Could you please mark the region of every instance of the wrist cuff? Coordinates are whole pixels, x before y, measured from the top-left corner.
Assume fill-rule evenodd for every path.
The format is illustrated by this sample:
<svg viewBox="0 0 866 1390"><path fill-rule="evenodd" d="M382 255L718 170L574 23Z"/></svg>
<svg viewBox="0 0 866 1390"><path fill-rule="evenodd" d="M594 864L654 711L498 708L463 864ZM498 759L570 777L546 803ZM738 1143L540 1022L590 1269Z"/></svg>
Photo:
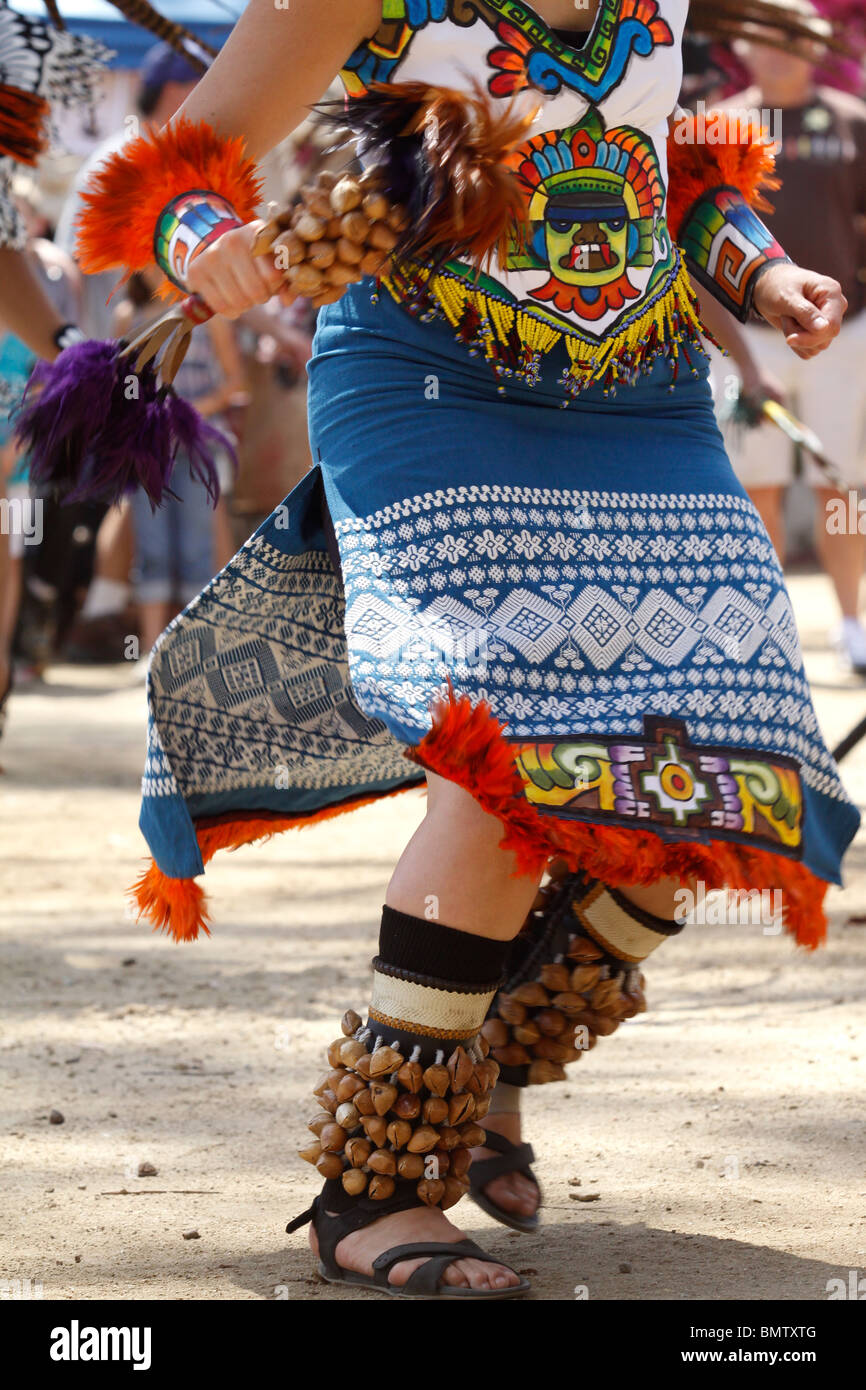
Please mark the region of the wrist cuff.
<svg viewBox="0 0 866 1390"><path fill-rule="evenodd" d="M679 234L679 243L685 256L690 274L741 322L746 322L751 314L754 288L763 271L772 263L790 260L777 240L748 204L739 190L733 186L723 185L708 190L695 201L683 219Z"/></svg>
<svg viewBox="0 0 866 1390"><path fill-rule="evenodd" d="M157 221L154 237L154 257L161 270L178 289L185 290L187 277L191 263L204 249L220 238L223 234L244 224L229 201L213 190L190 190L175 197L163 208Z"/></svg>

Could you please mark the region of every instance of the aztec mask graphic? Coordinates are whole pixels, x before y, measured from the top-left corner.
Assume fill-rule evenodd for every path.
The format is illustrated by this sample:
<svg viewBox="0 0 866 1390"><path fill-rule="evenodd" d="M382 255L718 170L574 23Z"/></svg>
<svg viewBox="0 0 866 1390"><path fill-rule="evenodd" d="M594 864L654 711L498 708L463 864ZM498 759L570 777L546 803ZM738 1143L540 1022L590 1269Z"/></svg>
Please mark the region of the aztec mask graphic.
<svg viewBox="0 0 866 1390"><path fill-rule="evenodd" d="M621 308L641 293L629 278L630 267L651 267L657 259L652 240L660 230L664 191L656 155L646 136L626 126L605 131L599 114L591 110L578 125L533 137L514 156L515 172L526 196L528 228L525 246L514 242L506 264L509 270L549 269L549 280L529 292L530 298L550 303L555 309L592 321Z"/></svg>

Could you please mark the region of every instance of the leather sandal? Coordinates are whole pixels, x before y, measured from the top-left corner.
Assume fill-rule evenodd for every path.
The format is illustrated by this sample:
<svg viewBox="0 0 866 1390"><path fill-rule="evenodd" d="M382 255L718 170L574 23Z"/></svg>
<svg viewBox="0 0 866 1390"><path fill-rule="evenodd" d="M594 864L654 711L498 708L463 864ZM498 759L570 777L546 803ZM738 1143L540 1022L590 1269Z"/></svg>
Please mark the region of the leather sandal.
<svg viewBox="0 0 866 1390"><path fill-rule="evenodd" d="M532 1287L523 1277L517 1285L496 1289L480 1289L443 1285L441 1279L447 1267L459 1259L470 1258L500 1265L503 1261L487 1253L471 1240L448 1242L424 1241L397 1245L383 1251L373 1262L373 1276L345 1269L337 1262L335 1252L340 1241L351 1232L362 1229L385 1215L420 1205L413 1191L401 1193L383 1202L363 1198L355 1199L350 1207L334 1214L326 1210L332 1200L339 1206L340 1183L326 1183L325 1190L315 1199L310 1208L288 1224L286 1229L289 1234L312 1222L319 1241L318 1272L326 1282L362 1288L399 1298L486 1299L508 1299L525 1295ZM412 1273L404 1285L393 1285L389 1279L390 1270L402 1261L415 1259L423 1256L430 1257Z"/></svg>
<svg viewBox="0 0 866 1390"><path fill-rule="evenodd" d="M521 1233L532 1233L539 1228L539 1210L528 1217L504 1209L485 1194L484 1189L495 1179L512 1172L519 1172L531 1180L539 1190L539 1207L541 1203L541 1192L539 1183L530 1165L536 1158L530 1143L515 1144L506 1137L488 1128L483 1146L496 1150L498 1157L483 1159L474 1159L469 1170L470 1196L478 1206L497 1221Z"/></svg>

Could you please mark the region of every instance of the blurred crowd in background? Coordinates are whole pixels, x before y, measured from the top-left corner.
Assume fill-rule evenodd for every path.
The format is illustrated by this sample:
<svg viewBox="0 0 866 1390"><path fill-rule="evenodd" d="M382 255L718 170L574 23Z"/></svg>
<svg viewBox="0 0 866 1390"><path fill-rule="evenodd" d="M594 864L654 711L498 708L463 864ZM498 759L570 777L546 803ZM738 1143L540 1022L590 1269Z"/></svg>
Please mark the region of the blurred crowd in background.
<svg viewBox="0 0 866 1390"><path fill-rule="evenodd" d="M682 104L694 110L698 102L782 113L772 125L783 184L766 219L793 260L840 279L850 304L841 338L822 361L801 363L768 328L753 326L721 336L731 356L714 355L713 380L719 414L735 468L763 515L781 559L821 564L832 583L838 607L831 639L846 670L866 678L866 634L860 606L866 537L857 530L830 534L825 523L827 501L838 495L814 464L768 423L749 430L729 419L735 394L780 399L817 432L840 474L855 494L866 481L866 0L822 0L816 6L847 39L850 57L737 42L731 46L687 40ZM316 316L301 300L288 310L275 301L233 323L218 319L196 331L176 388L234 438L240 465L217 459L223 494L215 510L181 460L172 485L176 497L154 514L143 496L109 509L90 503L65 506L43 499L38 538L5 527L0 614L0 703L14 680L18 689L42 677L51 664L136 661L140 672L160 631L228 560L310 466L306 424L306 367ZM136 277L114 293L114 277L83 277L75 262L75 224L82 189L96 165L134 129L114 89L111 100L79 122L73 136L58 130L50 159L14 179L14 194L28 230L28 252L60 314L94 337L125 336L161 312L157 274ZM134 92L138 121L162 126L176 112L199 76L181 55L157 44L123 90ZM266 196L282 202L328 158L312 121L273 154L266 170ZM27 460L15 444L6 408L0 404L0 497L23 502L29 495ZM0 322L0 380L24 388L33 356Z"/></svg>

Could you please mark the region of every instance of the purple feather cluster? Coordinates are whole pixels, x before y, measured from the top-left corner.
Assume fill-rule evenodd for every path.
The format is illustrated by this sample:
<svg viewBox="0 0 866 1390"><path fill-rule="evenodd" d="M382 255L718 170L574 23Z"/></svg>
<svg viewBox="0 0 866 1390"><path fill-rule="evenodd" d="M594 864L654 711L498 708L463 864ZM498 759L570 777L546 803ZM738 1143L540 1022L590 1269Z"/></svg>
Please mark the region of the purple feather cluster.
<svg viewBox="0 0 866 1390"><path fill-rule="evenodd" d="M70 501L91 500L114 502L142 487L156 509L166 494L171 495L170 480L178 456L187 457L193 476L202 483L215 506L220 491L212 453L225 448L236 463L235 453L228 439L171 389L160 385L152 364L135 373L132 361L121 356L121 345L113 341L88 341L66 348L53 363L41 362L35 367L14 421L16 437L29 454L31 480Z"/></svg>

